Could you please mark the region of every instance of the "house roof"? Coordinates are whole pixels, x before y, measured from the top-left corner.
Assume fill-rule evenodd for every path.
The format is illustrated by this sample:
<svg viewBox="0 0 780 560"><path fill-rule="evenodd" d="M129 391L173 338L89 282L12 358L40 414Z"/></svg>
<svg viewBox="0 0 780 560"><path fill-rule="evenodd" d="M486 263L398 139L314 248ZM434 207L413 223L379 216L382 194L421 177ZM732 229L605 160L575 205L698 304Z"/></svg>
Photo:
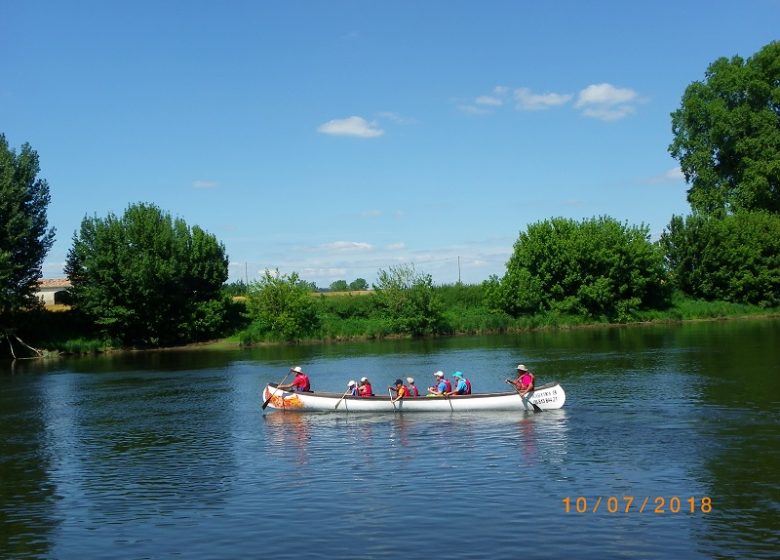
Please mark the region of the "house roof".
<svg viewBox="0 0 780 560"><path fill-rule="evenodd" d="M39 289L66 288L70 288L72 285L70 281L66 278L61 278L57 279L42 279L38 281L38 285Z"/></svg>

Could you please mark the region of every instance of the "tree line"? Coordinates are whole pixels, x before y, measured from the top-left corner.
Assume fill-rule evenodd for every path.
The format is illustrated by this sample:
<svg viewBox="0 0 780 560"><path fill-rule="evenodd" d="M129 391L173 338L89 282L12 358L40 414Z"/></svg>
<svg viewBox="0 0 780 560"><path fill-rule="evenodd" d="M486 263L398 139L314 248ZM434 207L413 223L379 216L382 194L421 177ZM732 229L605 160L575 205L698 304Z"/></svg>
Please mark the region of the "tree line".
<svg viewBox="0 0 780 560"><path fill-rule="evenodd" d="M479 307L486 330L524 317L555 316L602 321L633 321L653 310L669 309L676 295L772 308L780 304L780 43L774 41L749 58L719 58L708 67L702 80L690 83L671 119L673 139L668 148L686 177L691 214L672 218L658 241L651 241L647 225L630 225L605 215L579 221L554 217L530 224L519 235L503 275L491 277L479 286L434 287L431 277L406 265L379 271L369 296L311 297L315 286L294 274L266 271L259 281L226 287L228 258L223 244L213 235L148 203L131 204L121 216L85 217L69 251L65 271L72 284L73 319L86 334L120 346L160 346L204 340L240 331L244 342L361 335L420 335L453 332ZM50 197L48 183L39 177L38 154L26 143L17 154L0 134L0 329L23 328L38 305L35 294L43 260L56 235L45 216ZM330 291L365 291L369 283L362 278L332 282Z"/></svg>

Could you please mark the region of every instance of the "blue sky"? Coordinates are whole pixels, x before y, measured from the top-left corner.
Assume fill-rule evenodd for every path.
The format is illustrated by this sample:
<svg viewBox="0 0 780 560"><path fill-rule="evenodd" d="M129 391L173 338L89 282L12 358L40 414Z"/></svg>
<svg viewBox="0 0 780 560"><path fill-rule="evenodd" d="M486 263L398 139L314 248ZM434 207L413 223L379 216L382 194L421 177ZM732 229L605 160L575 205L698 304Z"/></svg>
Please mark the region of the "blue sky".
<svg viewBox="0 0 780 560"><path fill-rule="evenodd" d="M49 220L58 237L44 264L44 277L60 277L72 237L84 217L121 214L130 203L148 202L212 233L224 243L231 262L230 279L255 279L266 269L294 272L324 288L338 279L375 281L377 270L407 263L439 283L480 282L492 274L502 275L517 235L532 223L559 216L579 220L605 214L631 225L647 224L656 239L674 214L687 214L686 185L667 149L672 139L670 119L688 83L703 79L707 66L721 56L750 56L780 35L780 1L523 1L241 1L23 2L0 0L0 130L14 149L28 141L40 155L41 174L50 184Z"/></svg>

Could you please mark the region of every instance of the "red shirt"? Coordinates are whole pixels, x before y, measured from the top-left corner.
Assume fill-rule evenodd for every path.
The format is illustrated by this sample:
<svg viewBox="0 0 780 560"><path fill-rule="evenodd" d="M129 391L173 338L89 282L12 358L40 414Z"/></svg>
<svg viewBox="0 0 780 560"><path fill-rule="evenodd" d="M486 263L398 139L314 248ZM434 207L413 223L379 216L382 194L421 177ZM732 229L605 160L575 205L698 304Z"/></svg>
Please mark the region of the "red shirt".
<svg viewBox="0 0 780 560"><path fill-rule="evenodd" d="M303 373L297 373L292 383L292 387L296 389L299 392L306 392L310 391L310 381L307 375Z"/></svg>

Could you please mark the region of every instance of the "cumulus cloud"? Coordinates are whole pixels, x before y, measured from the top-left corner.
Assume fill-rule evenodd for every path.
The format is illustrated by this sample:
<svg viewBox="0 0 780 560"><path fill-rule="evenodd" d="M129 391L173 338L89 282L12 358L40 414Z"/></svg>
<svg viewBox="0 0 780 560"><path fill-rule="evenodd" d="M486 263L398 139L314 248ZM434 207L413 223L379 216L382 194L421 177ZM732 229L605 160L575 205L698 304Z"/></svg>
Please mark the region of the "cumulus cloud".
<svg viewBox="0 0 780 560"><path fill-rule="evenodd" d="M528 88L519 88L514 91L514 98L517 103L517 108L521 110L531 111L542 110L566 104L573 98L573 94L548 93L538 94L534 93Z"/></svg>
<svg viewBox="0 0 780 560"><path fill-rule="evenodd" d="M483 95L475 98L475 103L478 105L499 106L503 105L503 100L497 97L489 95Z"/></svg>
<svg viewBox="0 0 780 560"><path fill-rule="evenodd" d="M580 109L583 115L588 117L606 121L614 121L625 117L635 112L635 104L640 100L637 92L628 88L619 88L607 83L589 85L579 92L574 108Z"/></svg>
<svg viewBox="0 0 780 560"><path fill-rule="evenodd" d="M319 126L317 130L321 133L330 135L343 136L350 136L362 138L374 138L384 134L384 130L378 127L377 122L369 122L364 118L357 116L352 116L344 119L333 119Z"/></svg>

